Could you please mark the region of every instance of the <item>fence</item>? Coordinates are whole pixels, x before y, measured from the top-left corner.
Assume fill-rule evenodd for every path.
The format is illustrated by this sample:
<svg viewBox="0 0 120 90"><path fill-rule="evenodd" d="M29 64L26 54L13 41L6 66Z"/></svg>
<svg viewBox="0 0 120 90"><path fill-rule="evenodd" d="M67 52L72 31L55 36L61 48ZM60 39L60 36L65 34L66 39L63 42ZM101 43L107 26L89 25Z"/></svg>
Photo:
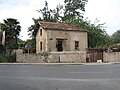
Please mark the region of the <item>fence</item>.
<svg viewBox="0 0 120 90"><path fill-rule="evenodd" d="M67 52L47 52L41 53L35 54L37 53L32 53L28 54L27 52L26 54L24 53L23 55L22 51L18 51L20 52L16 53L16 61L22 63L83 63L88 62L88 60L86 53L86 51L76 52L71 51ZM103 54L101 54L103 59L101 59L103 62L120 62L120 52L105 52L104 50ZM98 58L99 57L95 58L92 59L91 57L92 60L89 61L90 62L98 62L93 60L96 59L94 60L99 60L97 59L101 60ZM96 55L98 56L99 54L99 53L97 54L96 52L92 55L96 57Z"/></svg>
<svg viewBox="0 0 120 90"><path fill-rule="evenodd" d="M28 54L18 53L16 55L16 61L22 63L77 63L86 62L86 52L85 51L81 52L46 52L35 54L36 53L32 54L26 53Z"/></svg>
<svg viewBox="0 0 120 90"><path fill-rule="evenodd" d="M120 52L104 52L103 55L104 62L120 62Z"/></svg>

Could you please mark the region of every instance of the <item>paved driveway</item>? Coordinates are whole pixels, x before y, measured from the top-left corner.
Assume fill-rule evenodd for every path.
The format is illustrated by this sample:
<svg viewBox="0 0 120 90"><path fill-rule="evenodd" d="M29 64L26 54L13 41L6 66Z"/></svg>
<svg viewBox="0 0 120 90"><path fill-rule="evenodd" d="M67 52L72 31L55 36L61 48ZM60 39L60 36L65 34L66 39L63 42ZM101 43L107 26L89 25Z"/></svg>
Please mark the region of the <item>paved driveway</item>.
<svg viewBox="0 0 120 90"><path fill-rule="evenodd" d="M0 90L120 90L120 64L113 64L111 65L0 65Z"/></svg>

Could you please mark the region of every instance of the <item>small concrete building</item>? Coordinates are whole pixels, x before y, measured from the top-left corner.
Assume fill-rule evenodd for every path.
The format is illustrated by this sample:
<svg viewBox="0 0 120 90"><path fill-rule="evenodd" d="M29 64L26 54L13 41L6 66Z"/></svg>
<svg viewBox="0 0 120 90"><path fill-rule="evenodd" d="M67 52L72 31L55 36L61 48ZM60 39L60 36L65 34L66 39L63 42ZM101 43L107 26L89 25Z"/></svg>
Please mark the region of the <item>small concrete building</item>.
<svg viewBox="0 0 120 90"><path fill-rule="evenodd" d="M36 34L36 50L37 54L17 54L17 62L28 63L84 63L86 62L86 58L87 54L86 48L88 48L87 33L87 31L81 28L75 27L76 26L61 23L49 22L39 22L39 28Z"/></svg>
<svg viewBox="0 0 120 90"><path fill-rule="evenodd" d="M70 51L86 51L86 48L88 48L87 33L87 31L81 28L76 27L72 25L65 24L57 22L58 23L52 22L39 22L39 30L37 31L36 38L36 52L38 53L47 51L48 52L55 52Z"/></svg>

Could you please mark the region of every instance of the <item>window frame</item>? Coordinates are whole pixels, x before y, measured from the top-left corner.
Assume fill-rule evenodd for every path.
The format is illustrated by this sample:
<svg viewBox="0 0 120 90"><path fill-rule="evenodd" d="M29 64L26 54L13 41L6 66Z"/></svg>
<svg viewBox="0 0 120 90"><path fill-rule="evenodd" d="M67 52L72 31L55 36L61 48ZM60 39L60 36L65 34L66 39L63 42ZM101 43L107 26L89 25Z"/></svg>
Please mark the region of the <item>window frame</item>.
<svg viewBox="0 0 120 90"><path fill-rule="evenodd" d="M43 44L42 46L42 40L40 43L40 49L42 52L42 48Z"/></svg>
<svg viewBox="0 0 120 90"><path fill-rule="evenodd" d="M42 36L42 29L40 29L40 36Z"/></svg>
<svg viewBox="0 0 120 90"><path fill-rule="evenodd" d="M75 50L79 50L79 41L75 41Z"/></svg>

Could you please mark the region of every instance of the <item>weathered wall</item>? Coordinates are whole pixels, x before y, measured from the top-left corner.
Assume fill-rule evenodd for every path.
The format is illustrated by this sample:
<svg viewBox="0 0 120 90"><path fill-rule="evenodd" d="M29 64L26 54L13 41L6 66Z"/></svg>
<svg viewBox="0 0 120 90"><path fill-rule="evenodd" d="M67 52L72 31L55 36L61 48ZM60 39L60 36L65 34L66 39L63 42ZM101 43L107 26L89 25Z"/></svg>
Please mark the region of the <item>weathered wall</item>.
<svg viewBox="0 0 120 90"><path fill-rule="evenodd" d="M17 62L24 63L47 63L45 62L52 63L79 63L86 62L86 52L53 52L49 53L45 53L33 54L27 54L17 53L16 60Z"/></svg>
<svg viewBox="0 0 120 90"><path fill-rule="evenodd" d="M109 52L104 52L103 54L103 58L104 62L120 62L120 52L113 52L107 53Z"/></svg>
<svg viewBox="0 0 120 90"><path fill-rule="evenodd" d="M40 27L37 33L36 38L36 51L37 53L41 52L46 51L47 47L47 33L44 29ZM42 50L40 50L40 42L42 42ZM40 35L40 30L42 30L42 35Z"/></svg>
<svg viewBox="0 0 120 90"><path fill-rule="evenodd" d="M86 52L84 51L76 51L78 52L74 51L69 52L71 51L67 52L54 52L46 53L30 54L24 54L21 52L22 53L17 53L16 56L16 61L22 63L81 63L86 62ZM113 52L109 53L105 52L103 54L103 61L106 62L120 62L120 52Z"/></svg>
<svg viewBox="0 0 120 90"><path fill-rule="evenodd" d="M87 36L87 32L78 31L74 31L58 30L45 30L42 28L40 26L40 28L37 33L36 38L36 52L38 53L48 51L57 51L56 45L57 37L58 39L62 39L64 40L63 43L63 51L75 51L75 41L79 41L79 47L78 51L85 51L85 50L88 46ZM40 42L42 42L42 50L40 50ZM40 30L42 29L42 35L40 35Z"/></svg>
<svg viewBox="0 0 120 90"><path fill-rule="evenodd" d="M16 57L16 61L20 63L43 63L44 61L43 62L42 58L40 54L17 54Z"/></svg>
<svg viewBox="0 0 120 90"><path fill-rule="evenodd" d="M48 37L48 41L47 39L48 43L48 50L53 51L57 51L56 44L56 40L57 42L56 38L60 39L64 39L63 46L63 51L75 51L75 41L79 41L79 47L78 51L85 51L88 46L87 36L87 32L73 31L67 31L53 30L48 30L47 33Z"/></svg>
<svg viewBox="0 0 120 90"><path fill-rule="evenodd" d="M55 62L68 63L81 63L86 62L86 52L59 52L55 53L57 52L52 52L51 54L50 52L49 60L50 58L50 62Z"/></svg>

